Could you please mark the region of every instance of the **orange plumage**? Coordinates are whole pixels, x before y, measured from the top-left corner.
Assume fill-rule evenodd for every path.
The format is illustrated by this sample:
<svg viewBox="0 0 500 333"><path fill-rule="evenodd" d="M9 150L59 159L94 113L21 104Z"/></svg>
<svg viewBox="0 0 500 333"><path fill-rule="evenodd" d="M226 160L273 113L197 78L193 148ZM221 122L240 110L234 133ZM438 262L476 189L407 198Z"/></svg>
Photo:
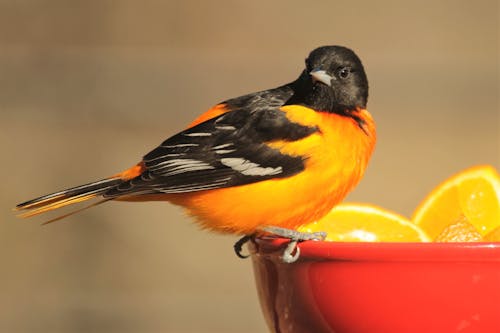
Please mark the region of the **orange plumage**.
<svg viewBox="0 0 500 333"><path fill-rule="evenodd" d="M367 82L361 63L351 50L335 46L315 49L306 61L306 69L296 81L277 88L232 99L217 105L194 120L186 130L168 139L131 168L106 179L48 195L19 204L16 208L28 211L21 216L28 217L97 197L104 197L97 204L108 200L129 201L163 200L184 207L204 227L215 231L249 235L268 225L292 229L320 218L344 198L362 177L376 142L375 126L372 117L366 110Z"/></svg>
<svg viewBox="0 0 500 333"><path fill-rule="evenodd" d="M342 200L361 178L373 150L376 139L374 123L370 114L365 110L357 111L366 122L367 136L355 122L333 114L321 113L299 106L286 106L282 108L288 117L304 124L311 124L320 127L319 133L293 143L283 142L272 142L268 144L284 153L297 156L307 156L306 171L288 178L267 180L249 185L164 197L169 201L184 207L207 228L222 231L241 234L250 234L261 226L270 225L293 229L301 225L318 219L325 215L331 208ZM348 141L348 145L341 143ZM298 194L292 196L290 192Z"/></svg>

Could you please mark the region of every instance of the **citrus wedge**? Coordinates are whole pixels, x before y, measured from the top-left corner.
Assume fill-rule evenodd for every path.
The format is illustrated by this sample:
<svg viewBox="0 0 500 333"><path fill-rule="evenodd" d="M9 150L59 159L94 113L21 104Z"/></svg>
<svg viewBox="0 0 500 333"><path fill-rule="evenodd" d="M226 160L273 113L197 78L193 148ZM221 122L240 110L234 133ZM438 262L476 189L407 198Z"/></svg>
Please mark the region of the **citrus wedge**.
<svg viewBox="0 0 500 333"><path fill-rule="evenodd" d="M497 227L497 228L487 234L484 238L485 241L492 242L500 242L500 227Z"/></svg>
<svg viewBox="0 0 500 333"><path fill-rule="evenodd" d="M433 239L440 235L446 227L465 217L466 220L483 236L487 234L500 225L500 179L494 168L490 166L479 166L468 169L457 174L448 179L432 191L417 208L413 214L412 221L422 229Z"/></svg>
<svg viewBox="0 0 500 333"><path fill-rule="evenodd" d="M451 224L444 228L442 232L435 238L434 242L479 242L483 241L483 238L476 228L464 218Z"/></svg>
<svg viewBox="0 0 500 333"><path fill-rule="evenodd" d="M429 241L429 237L418 227L406 218L398 214L373 205L365 204L345 203L335 207L323 218L315 222L300 227L298 231L307 232L326 231L327 235L326 241L361 242L425 242Z"/></svg>

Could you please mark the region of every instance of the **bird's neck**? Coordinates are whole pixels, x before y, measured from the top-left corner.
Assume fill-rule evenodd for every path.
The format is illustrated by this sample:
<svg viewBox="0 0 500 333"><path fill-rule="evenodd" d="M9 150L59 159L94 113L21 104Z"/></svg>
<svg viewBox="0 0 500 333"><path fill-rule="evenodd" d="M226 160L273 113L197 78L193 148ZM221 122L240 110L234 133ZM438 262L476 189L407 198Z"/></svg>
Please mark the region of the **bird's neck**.
<svg viewBox="0 0 500 333"><path fill-rule="evenodd" d="M296 80L289 84L294 92L290 99L285 103L286 105L297 104L306 106L319 112L324 112L335 113L341 115L349 116L351 111L366 108L366 103L363 105L352 104L351 106L344 103L340 103L337 98L334 90L330 87L321 83L311 83L311 76L304 70L301 75Z"/></svg>

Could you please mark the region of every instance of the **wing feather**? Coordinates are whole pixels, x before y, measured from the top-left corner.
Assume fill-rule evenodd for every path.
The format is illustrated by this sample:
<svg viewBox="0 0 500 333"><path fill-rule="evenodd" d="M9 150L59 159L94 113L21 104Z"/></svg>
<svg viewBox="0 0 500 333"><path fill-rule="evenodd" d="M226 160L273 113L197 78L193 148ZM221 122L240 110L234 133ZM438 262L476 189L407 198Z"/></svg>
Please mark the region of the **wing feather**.
<svg viewBox="0 0 500 333"><path fill-rule="evenodd" d="M104 197L109 198L125 195L165 193L182 193L233 186L237 186L269 179L288 177L303 170L306 156L290 156L270 147L266 143L275 140L292 141L299 140L316 132L316 128L306 126L290 121L279 108L254 111L238 109L213 118L177 134L166 140L159 146L144 156L143 161L146 168L142 174L111 189L105 193Z"/></svg>

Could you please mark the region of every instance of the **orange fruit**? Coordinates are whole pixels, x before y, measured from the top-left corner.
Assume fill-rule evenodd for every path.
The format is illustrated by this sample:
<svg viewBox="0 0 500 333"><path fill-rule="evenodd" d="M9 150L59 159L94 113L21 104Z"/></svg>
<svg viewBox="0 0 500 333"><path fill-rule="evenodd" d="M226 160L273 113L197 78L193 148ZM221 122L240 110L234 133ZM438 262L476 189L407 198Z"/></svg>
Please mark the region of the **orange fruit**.
<svg viewBox="0 0 500 333"><path fill-rule="evenodd" d="M484 240L490 242L500 242L500 226L490 232L485 236L484 235Z"/></svg>
<svg viewBox="0 0 500 333"><path fill-rule="evenodd" d="M466 218L463 218L451 224L444 228L442 232L433 240L436 242L479 242L483 241L483 238L476 228L472 224L468 222Z"/></svg>
<svg viewBox="0 0 500 333"><path fill-rule="evenodd" d="M424 242L429 241L429 237L418 227L406 218L398 214L373 205L349 203L345 203L335 207L323 218L315 222L300 227L298 231L307 232L327 231L327 236L326 241L361 242Z"/></svg>
<svg viewBox="0 0 500 333"><path fill-rule="evenodd" d="M432 191L422 203L418 206L413 215L412 221L421 228L433 239L440 235L446 227L465 217L468 222L473 225L482 236L487 234L500 225L500 179L494 168L490 166L478 166L463 171L453 176L445 181Z"/></svg>

